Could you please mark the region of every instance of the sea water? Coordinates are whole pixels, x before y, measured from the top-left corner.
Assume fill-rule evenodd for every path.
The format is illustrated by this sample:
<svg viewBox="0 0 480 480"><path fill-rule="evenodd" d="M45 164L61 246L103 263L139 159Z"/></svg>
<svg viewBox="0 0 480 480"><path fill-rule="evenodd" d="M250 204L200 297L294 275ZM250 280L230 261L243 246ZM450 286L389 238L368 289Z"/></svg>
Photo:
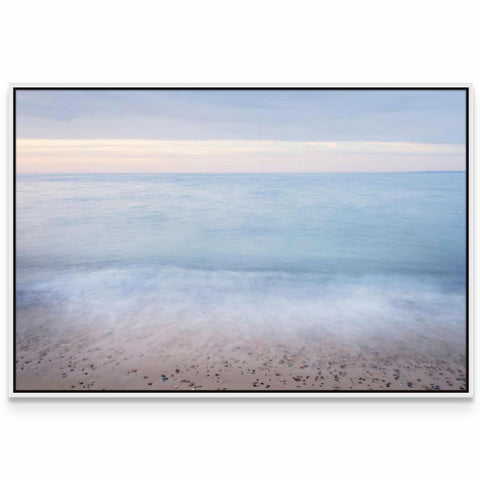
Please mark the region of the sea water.
<svg viewBox="0 0 480 480"><path fill-rule="evenodd" d="M350 337L383 331L397 337L406 332L421 335L441 331L453 342L465 340L466 258L466 177L464 172L418 173L290 174L118 174L16 175L16 286L17 332L30 338L40 331L67 332L95 327L119 334L173 324L194 332L223 330L242 335L274 335L279 332L289 336L320 331Z"/></svg>

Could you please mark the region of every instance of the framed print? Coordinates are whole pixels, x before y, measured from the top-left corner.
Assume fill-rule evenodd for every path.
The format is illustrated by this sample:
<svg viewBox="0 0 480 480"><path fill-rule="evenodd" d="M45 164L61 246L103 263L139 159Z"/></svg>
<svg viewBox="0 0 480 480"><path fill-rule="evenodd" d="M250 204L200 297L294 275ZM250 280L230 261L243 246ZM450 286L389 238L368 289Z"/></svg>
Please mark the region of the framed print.
<svg viewBox="0 0 480 480"><path fill-rule="evenodd" d="M470 85L382 85L322 86L206 85L190 86L20 85L11 87L11 252L11 396L337 396L471 396L469 227L471 92Z"/></svg>

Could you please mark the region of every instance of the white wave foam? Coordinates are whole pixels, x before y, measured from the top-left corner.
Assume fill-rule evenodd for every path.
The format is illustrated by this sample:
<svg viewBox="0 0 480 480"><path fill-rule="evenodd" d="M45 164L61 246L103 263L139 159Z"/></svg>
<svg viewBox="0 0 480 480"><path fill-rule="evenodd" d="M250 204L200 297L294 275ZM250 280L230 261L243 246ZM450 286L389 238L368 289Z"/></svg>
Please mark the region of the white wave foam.
<svg viewBox="0 0 480 480"><path fill-rule="evenodd" d="M392 276L327 276L316 274L295 274L283 272L259 272L213 271L165 267L157 269L108 269L92 271L64 273L18 286L18 313L17 328L20 335L43 328L58 333L64 331L81 331L93 328L111 332L118 336L152 329L161 329L171 327L199 335L223 332L245 338L254 336L290 338L331 334L347 339L372 335L387 335L405 339L421 336L441 337L455 343L463 342L465 331L465 297L461 290L453 290L432 277Z"/></svg>

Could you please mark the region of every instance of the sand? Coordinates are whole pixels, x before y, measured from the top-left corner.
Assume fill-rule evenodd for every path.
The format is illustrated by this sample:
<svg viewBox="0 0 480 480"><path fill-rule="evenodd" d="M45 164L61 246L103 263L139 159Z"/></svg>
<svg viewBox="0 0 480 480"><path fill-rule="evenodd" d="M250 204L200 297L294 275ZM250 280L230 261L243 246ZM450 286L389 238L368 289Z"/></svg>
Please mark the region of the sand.
<svg viewBox="0 0 480 480"><path fill-rule="evenodd" d="M348 339L314 335L281 339L276 336L268 339L264 336L243 338L218 332L212 333L206 338L190 331L168 331L147 331L117 338L113 332L95 331L63 336L52 341L51 335L40 335L17 340L16 353L16 390L21 391L182 391L340 391L413 391L466 391L466 361L464 345L451 343L443 339L417 338L412 342L379 337L355 338Z"/></svg>

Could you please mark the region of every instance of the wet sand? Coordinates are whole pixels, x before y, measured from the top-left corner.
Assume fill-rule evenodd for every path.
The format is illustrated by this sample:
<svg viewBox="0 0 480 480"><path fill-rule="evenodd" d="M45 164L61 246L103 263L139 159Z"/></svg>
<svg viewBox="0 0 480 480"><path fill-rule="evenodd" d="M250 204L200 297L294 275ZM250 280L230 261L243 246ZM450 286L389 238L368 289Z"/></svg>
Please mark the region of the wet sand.
<svg viewBox="0 0 480 480"><path fill-rule="evenodd" d="M124 338L117 338L113 332L91 331L87 334L77 334L52 341L41 335L17 341L16 390L95 391L129 390L148 391L383 391L466 391L466 360L463 346L439 339L434 341L430 338L416 339L412 342L376 337L348 339L312 336L302 339L229 338L228 334L215 333L204 339L189 331L150 331Z"/></svg>

